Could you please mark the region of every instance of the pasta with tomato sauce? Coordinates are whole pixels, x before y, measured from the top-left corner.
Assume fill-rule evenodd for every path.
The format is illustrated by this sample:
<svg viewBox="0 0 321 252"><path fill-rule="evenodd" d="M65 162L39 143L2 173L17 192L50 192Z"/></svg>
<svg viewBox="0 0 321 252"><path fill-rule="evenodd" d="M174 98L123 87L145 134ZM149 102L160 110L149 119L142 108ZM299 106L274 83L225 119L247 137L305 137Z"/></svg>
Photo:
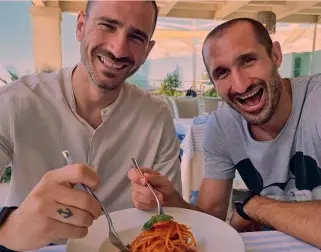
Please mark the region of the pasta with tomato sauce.
<svg viewBox="0 0 321 252"><path fill-rule="evenodd" d="M195 252L196 242L192 232L185 224L181 224L174 220L172 216L164 215L158 215L152 217L144 226L142 231L131 244L128 245L131 252L191 252Z"/></svg>

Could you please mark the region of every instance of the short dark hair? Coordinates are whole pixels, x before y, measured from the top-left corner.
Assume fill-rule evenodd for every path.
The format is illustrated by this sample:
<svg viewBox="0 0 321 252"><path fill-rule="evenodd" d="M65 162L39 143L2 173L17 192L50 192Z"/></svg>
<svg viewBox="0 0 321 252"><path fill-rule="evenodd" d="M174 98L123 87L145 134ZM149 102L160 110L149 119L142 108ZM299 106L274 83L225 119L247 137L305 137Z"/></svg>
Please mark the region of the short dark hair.
<svg viewBox="0 0 321 252"><path fill-rule="evenodd" d="M150 2L153 6L155 13L154 17L153 28L152 33L154 33L157 23L158 16L159 12L158 7L156 1L152 0L149 0L145 2ZM85 12L87 16L89 16L90 10L92 6L93 3L97 1L94 0L88 0L86 4L86 8Z"/></svg>

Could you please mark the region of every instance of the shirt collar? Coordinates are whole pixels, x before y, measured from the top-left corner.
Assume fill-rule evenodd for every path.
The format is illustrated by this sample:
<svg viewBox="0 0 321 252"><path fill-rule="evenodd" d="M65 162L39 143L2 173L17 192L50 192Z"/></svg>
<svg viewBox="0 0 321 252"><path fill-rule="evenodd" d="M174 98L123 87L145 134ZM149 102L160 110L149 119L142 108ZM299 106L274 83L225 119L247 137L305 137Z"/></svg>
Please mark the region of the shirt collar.
<svg viewBox="0 0 321 252"><path fill-rule="evenodd" d="M77 65L76 65L68 69L67 70L65 80L64 79L66 98L69 106L70 106L74 113L77 113L77 109L76 104L74 92L72 86L72 75L77 66ZM101 114L103 119L104 119L114 111L121 101L124 95L125 83L124 83L117 98L112 104L101 110Z"/></svg>

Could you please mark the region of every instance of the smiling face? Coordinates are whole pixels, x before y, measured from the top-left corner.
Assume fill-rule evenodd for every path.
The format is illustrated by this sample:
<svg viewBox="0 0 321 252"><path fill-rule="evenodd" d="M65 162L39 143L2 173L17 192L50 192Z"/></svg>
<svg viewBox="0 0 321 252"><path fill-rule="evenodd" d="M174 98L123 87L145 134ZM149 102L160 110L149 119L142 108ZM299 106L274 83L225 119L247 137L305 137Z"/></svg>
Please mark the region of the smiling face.
<svg viewBox="0 0 321 252"><path fill-rule="evenodd" d="M208 39L205 43L203 49L204 59L210 75L218 92L222 97L231 107L237 111L252 125L261 125L269 121L276 110L281 94L281 79L277 70L281 63L282 55L278 42L273 44L272 55L269 55L265 47L259 43L253 31L251 24L247 22L238 22L227 28L218 35Z"/></svg>
<svg viewBox="0 0 321 252"><path fill-rule="evenodd" d="M80 43L81 57L81 61L85 67L93 82L97 87L107 90L111 90L119 88L127 78L134 74L145 61L155 42L150 41L153 31L153 27L155 11L151 3L142 1L98 1L93 3L87 16L83 12L79 13L77 20L77 38Z"/></svg>

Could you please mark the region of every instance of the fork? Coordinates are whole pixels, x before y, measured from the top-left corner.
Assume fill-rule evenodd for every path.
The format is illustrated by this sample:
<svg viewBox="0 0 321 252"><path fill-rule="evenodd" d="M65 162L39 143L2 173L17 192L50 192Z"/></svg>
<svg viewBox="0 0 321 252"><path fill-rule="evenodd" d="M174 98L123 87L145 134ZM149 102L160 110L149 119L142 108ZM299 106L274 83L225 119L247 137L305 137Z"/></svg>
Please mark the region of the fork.
<svg viewBox="0 0 321 252"><path fill-rule="evenodd" d="M89 194L95 198L98 202L100 204L101 208L107 219L109 227L109 238L111 243L122 252L130 252L129 248L121 241L115 229L111 218L109 214L105 209L103 205L96 195L95 195L89 187L81 183L81 184ZM62 154L66 161L69 165L74 163L71 158L69 154L68 150L66 150L62 152Z"/></svg>
<svg viewBox="0 0 321 252"><path fill-rule="evenodd" d="M147 183L147 187L149 188L156 200L157 204L158 212L160 215L164 215L164 212L159 200L159 199L150 183ZM139 166L138 165L138 164L135 158L131 158L132 164L133 164L135 169L136 169L137 173L144 176L144 175Z"/></svg>

